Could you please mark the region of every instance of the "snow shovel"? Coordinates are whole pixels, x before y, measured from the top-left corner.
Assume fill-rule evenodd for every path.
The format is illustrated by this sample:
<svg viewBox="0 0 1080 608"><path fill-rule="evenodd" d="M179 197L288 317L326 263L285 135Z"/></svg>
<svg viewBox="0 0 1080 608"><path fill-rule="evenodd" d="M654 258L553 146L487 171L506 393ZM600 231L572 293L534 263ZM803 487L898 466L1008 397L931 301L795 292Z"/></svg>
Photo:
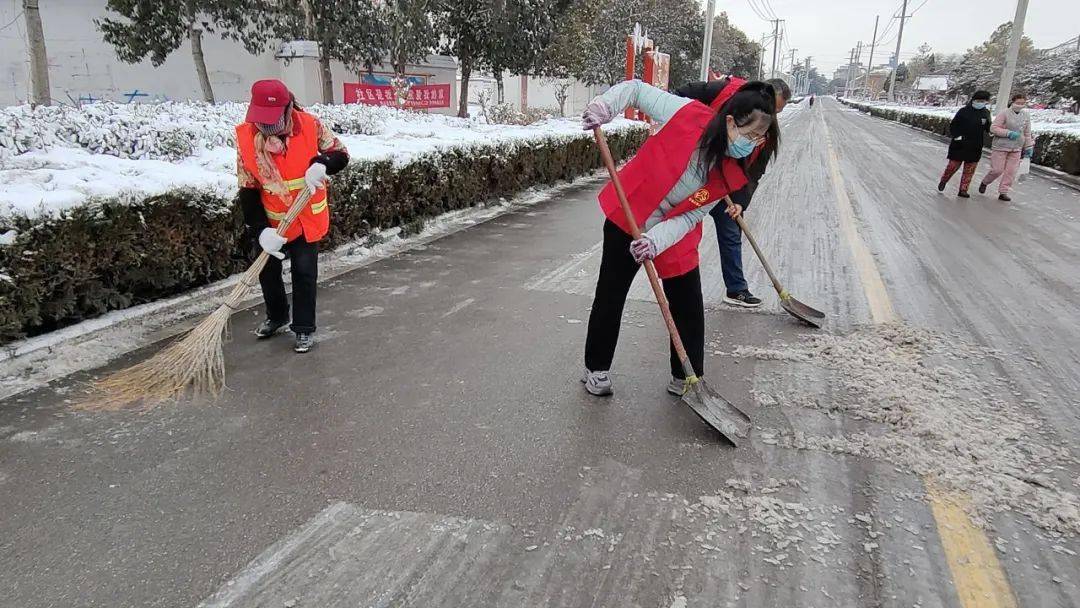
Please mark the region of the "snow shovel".
<svg viewBox="0 0 1080 608"><path fill-rule="evenodd" d="M740 440L748 436L751 424L749 416L721 395L710 388L703 379L696 376L687 355L671 313L670 308L652 260L645 260L644 265L651 286L686 378L682 400L706 423L718 431L728 442L737 447ZM608 171L634 239L641 239L641 232L635 220L618 176L613 158L600 128L594 128L594 135L604 163Z"/></svg>
<svg viewBox="0 0 1080 608"><path fill-rule="evenodd" d="M781 307L794 317L816 328L821 328L825 318L825 314L795 299L781 284L777 279L741 215L734 219L758 256L780 299ZM734 205L729 196L725 196L725 203L729 208Z"/></svg>

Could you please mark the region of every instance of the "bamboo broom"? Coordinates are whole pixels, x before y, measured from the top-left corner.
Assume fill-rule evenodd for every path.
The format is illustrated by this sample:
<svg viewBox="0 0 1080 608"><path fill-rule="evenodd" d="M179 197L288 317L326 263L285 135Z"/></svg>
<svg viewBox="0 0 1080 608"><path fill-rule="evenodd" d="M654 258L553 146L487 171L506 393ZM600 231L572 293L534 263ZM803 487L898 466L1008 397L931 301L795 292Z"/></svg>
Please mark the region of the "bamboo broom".
<svg viewBox="0 0 1080 608"><path fill-rule="evenodd" d="M138 404L146 410L164 401L178 399L190 391L195 395L217 395L224 384L225 366L223 348L224 335L230 318L248 294L268 260L269 254L263 251L245 272L220 306L183 337L149 359L122 370L117 371L94 383L92 395L79 405L83 410L116 410L132 407ZM306 187L297 195L277 230L282 236L308 202L313 192Z"/></svg>

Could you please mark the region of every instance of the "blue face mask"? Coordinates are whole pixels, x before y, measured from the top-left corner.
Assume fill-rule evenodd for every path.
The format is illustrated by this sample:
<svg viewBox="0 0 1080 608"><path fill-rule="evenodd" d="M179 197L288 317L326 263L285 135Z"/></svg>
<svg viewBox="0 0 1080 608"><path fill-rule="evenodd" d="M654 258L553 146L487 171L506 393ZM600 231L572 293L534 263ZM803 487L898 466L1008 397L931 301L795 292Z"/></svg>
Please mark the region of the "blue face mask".
<svg viewBox="0 0 1080 608"><path fill-rule="evenodd" d="M750 139L740 134L738 138L728 144L727 153L728 156L734 158L744 158L750 155L753 151L755 147L754 142Z"/></svg>
<svg viewBox="0 0 1080 608"><path fill-rule="evenodd" d="M988 103L984 102L972 102L972 106L974 109L981 110L986 108Z"/></svg>

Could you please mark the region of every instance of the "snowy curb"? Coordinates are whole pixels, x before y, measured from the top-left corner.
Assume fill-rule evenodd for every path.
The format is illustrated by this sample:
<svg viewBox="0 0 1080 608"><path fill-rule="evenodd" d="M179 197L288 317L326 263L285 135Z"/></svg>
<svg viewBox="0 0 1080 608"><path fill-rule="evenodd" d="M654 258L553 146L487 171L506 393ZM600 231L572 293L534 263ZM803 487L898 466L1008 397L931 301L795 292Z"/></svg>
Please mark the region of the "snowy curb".
<svg viewBox="0 0 1080 608"><path fill-rule="evenodd" d="M233 287L239 278L238 274L178 296L112 312L59 330L8 344L0 352L0 400L44 386L55 380L75 373L100 367L125 354L175 336L192 327L199 318L217 307L225 293ZM320 254L320 282L325 282L343 274L517 210L534 205L566 190L602 181L601 171L551 187L530 189L512 199L483 203L471 208L455 210L427 220L421 233L405 238L400 237L401 227L394 227L372 234L386 241L374 246L367 245L371 236L338 247ZM262 301L257 289L243 303L243 311ZM286 285L290 282L286 271Z"/></svg>

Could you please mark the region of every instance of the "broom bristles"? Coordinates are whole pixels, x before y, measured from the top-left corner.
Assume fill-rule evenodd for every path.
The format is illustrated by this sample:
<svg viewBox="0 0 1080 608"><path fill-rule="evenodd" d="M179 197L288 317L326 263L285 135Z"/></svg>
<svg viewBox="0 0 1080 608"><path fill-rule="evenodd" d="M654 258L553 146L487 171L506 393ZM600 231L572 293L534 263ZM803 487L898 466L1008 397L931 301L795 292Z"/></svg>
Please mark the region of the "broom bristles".
<svg viewBox="0 0 1080 608"><path fill-rule="evenodd" d="M85 410L118 410L140 405L141 409L148 409L162 402L177 399L190 392L197 396L210 394L216 396L224 385L225 368L223 347L224 335L231 314L236 311L254 284L270 256L263 251L256 260L244 273L226 298L225 302L179 340L147 360L112 374L93 384L93 394L78 406ZM299 192L277 229L278 235L283 235L310 198L313 192L306 188Z"/></svg>
<svg viewBox="0 0 1080 608"><path fill-rule="evenodd" d="M223 385L224 375L224 360L223 345L224 331L232 311L228 305L222 305L182 338L149 359L123 370L118 371L95 383L96 394L93 399L82 402L80 410L118 410L140 405L147 409L158 403L179 398L189 391L196 395L217 394Z"/></svg>

